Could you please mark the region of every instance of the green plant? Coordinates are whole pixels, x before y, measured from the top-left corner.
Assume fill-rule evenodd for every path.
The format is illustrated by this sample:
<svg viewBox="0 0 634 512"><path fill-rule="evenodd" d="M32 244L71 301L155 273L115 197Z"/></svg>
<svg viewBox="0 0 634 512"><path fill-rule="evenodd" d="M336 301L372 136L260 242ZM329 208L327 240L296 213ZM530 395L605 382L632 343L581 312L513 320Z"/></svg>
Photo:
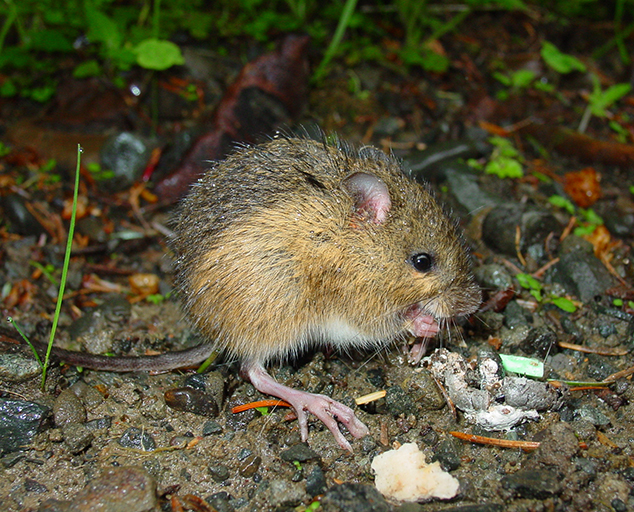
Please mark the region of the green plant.
<svg viewBox="0 0 634 512"><path fill-rule="evenodd" d="M585 110L579 125L578 130L581 134L585 131L592 115L599 117L607 117L609 108L620 99L626 95L631 91L631 85L628 83L622 83L613 85L602 91L600 82L598 78L595 74L590 74L593 84L593 91L588 98L588 105Z"/></svg>
<svg viewBox="0 0 634 512"><path fill-rule="evenodd" d="M466 162L471 166L488 174L493 174L501 178L520 178L524 176L522 165L523 158L519 152L513 145L511 141L503 137L497 136L489 138L489 142L495 147L488 162L484 166L476 160L471 159Z"/></svg>
<svg viewBox="0 0 634 512"><path fill-rule="evenodd" d="M543 41L542 48L540 53L546 64L558 73L565 74L575 71L585 72L587 68L580 60L573 56L559 51L558 47L547 41Z"/></svg>
<svg viewBox="0 0 634 512"><path fill-rule="evenodd" d="M596 228L604 223L602 218L591 208L585 209L576 207L570 200L559 195L551 195L548 200L552 205L563 209L571 215L577 216L578 221L573 233L577 236L582 236L592 234Z"/></svg>
<svg viewBox="0 0 634 512"><path fill-rule="evenodd" d="M531 275L524 273L518 273L516 277L520 285L523 288L527 289L532 296L536 299L538 303L550 303L567 312L572 313L576 311L576 306L573 301L565 297L561 297L550 293L546 298L543 294L543 284Z"/></svg>

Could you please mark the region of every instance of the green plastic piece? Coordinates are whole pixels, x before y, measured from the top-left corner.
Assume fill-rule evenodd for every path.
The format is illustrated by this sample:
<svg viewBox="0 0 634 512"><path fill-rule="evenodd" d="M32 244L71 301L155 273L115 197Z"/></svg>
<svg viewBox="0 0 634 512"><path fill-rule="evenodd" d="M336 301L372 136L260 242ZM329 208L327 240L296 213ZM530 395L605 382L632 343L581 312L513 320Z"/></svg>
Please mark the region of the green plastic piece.
<svg viewBox="0 0 634 512"><path fill-rule="evenodd" d="M544 374L544 363L536 359L517 356L499 354L505 370L514 373L536 378L542 378Z"/></svg>

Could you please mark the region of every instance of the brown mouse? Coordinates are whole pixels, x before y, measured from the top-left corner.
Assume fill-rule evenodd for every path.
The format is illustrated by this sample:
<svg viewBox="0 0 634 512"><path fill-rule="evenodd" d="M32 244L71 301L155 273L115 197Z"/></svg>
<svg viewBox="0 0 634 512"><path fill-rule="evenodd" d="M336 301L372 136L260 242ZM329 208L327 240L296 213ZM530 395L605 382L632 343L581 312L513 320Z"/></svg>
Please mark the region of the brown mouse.
<svg viewBox="0 0 634 512"><path fill-rule="evenodd" d="M176 214L172 247L175 253L176 280L186 312L210 343L189 350L136 358L112 358L65 352L65 361L86 367L115 371L172 369L204 360L214 350L221 349L242 360L241 372L261 392L288 401L296 411L303 441L308 438L307 411L323 421L343 448L352 449L336 423L343 423L354 437L363 437L369 431L351 409L323 395L315 395L279 384L264 369L270 360L288 358L313 345L327 342L342 349L353 347L376 349L408 333L418 337L432 337L449 318L475 312L482 297L471 273L469 256L459 231L426 187L407 178L395 159L370 146L355 151L344 145L280 136L262 145L243 147L205 173L182 202Z"/></svg>

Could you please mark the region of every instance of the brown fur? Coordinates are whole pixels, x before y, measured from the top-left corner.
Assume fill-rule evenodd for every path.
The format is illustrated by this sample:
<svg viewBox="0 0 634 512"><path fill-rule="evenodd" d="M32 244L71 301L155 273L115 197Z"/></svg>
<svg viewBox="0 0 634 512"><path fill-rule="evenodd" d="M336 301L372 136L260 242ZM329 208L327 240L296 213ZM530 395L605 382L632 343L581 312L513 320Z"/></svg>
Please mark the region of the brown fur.
<svg viewBox="0 0 634 512"><path fill-rule="evenodd" d="M177 215L172 246L176 254L176 275L186 311L211 342L240 358L260 362L292 354L309 343L329 339L344 346L387 343L407 329L406 309L418 302L438 319L474 312L481 299L471 274L469 259L459 233L427 189L404 176L397 162L374 148L365 148L357 153L333 145L301 139L278 138L262 145L242 149L214 167L198 181L182 204ZM371 223L358 208L344 180L359 172L373 174L387 186L392 204L385 223ZM415 270L408 259L418 251L433 254L436 268L424 274Z"/></svg>

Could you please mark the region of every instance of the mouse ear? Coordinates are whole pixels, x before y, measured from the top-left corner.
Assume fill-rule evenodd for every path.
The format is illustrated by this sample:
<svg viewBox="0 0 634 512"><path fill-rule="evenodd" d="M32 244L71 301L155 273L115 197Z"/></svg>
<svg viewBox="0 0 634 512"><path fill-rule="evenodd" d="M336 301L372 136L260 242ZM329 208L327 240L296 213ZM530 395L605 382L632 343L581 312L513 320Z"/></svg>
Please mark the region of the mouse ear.
<svg viewBox="0 0 634 512"><path fill-rule="evenodd" d="M391 201L388 189L384 182L372 174L357 172L344 180L344 186L353 198L355 202L355 211L362 219L366 219L375 224L382 224L386 219L391 206Z"/></svg>

